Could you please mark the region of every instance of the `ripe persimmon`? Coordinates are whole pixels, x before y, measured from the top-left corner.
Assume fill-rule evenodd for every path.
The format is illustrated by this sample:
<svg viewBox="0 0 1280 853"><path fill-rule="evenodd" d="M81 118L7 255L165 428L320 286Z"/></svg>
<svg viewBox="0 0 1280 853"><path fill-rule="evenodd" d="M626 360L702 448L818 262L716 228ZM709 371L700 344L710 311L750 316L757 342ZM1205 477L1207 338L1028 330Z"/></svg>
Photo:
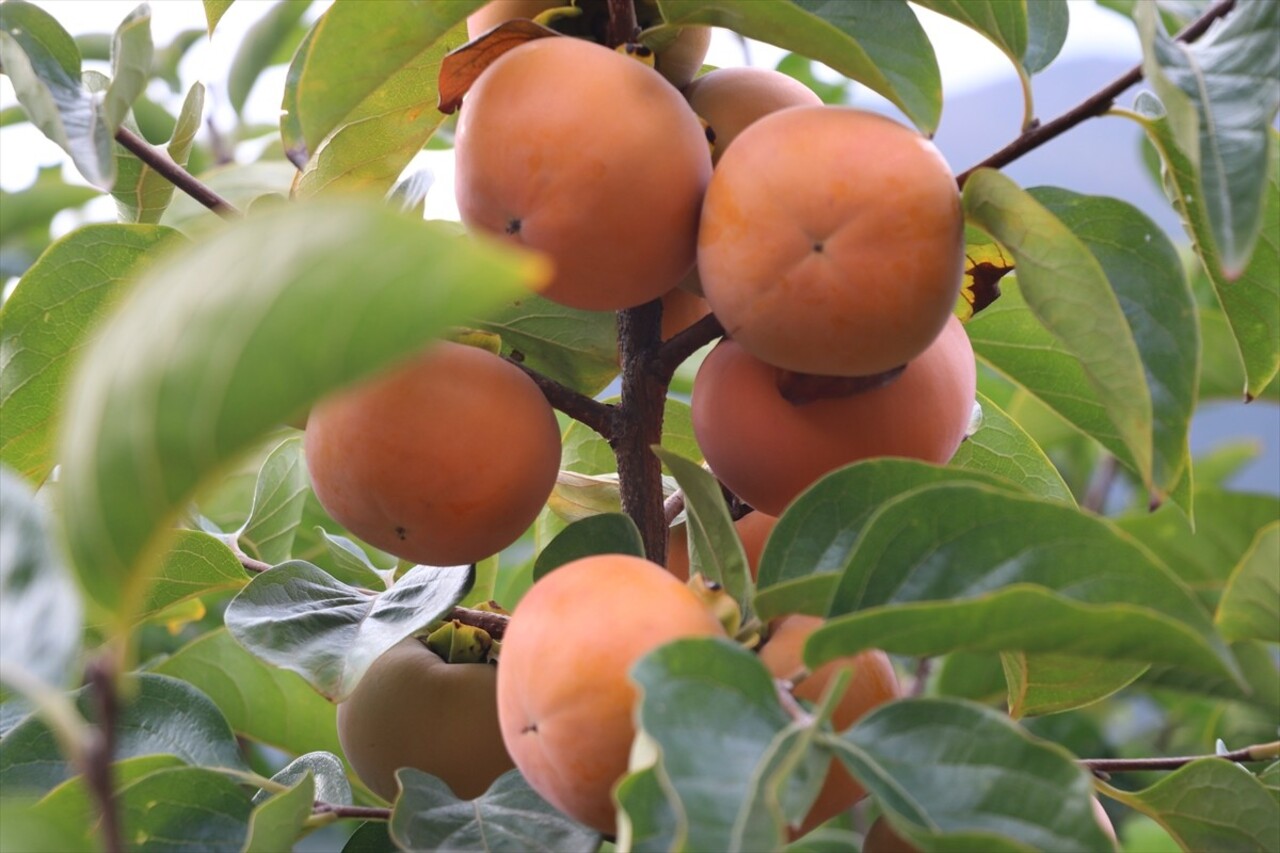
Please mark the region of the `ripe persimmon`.
<svg viewBox="0 0 1280 853"><path fill-rule="evenodd" d="M584 558L561 566L535 584L515 608L503 639L498 677L498 707L503 739L518 768L532 787L560 810L606 833L615 832L615 810L610 790L625 773L635 732L633 718L637 692L627 673L635 662L656 647L678 638L725 635L719 621L691 590L658 565L636 557L610 554Z"/></svg>
<svg viewBox="0 0 1280 853"><path fill-rule="evenodd" d="M762 117L742 131L719 159L703 205L698 243L698 270L704 294L727 331L745 349L765 362L797 372L837 376L867 376L889 371L915 358L937 337L953 308L961 285L964 256L963 221L958 190L949 167L934 145L915 131L881 115L846 107L792 107Z"/></svg>
<svg viewBox="0 0 1280 853"><path fill-rule="evenodd" d="M909 457L941 464L949 460L964 437L971 418L976 389L976 367L970 343L962 325L952 316L937 339L888 385L851 395L792 405L778 391L778 370L752 356L734 340L724 340L707 356L696 377L691 401L694 433L710 467L725 485L752 507L777 516L804 489L828 472L853 462L877 456Z"/></svg>
<svg viewBox="0 0 1280 853"><path fill-rule="evenodd" d="M683 91L693 111L706 122L714 135L712 162L717 163L730 144L745 128L766 115L793 106L821 106L822 101L814 92L794 78L777 71L751 67L733 67L713 70L691 82Z"/></svg>
<svg viewBox="0 0 1280 853"><path fill-rule="evenodd" d="M368 543L410 561L432 565L465 564L487 557L514 542L535 519L555 485L560 455L560 431L552 409L534 382L517 367L483 349L447 342L437 344L398 368L320 402L312 410L306 427L305 454L316 496L335 520Z"/></svg>

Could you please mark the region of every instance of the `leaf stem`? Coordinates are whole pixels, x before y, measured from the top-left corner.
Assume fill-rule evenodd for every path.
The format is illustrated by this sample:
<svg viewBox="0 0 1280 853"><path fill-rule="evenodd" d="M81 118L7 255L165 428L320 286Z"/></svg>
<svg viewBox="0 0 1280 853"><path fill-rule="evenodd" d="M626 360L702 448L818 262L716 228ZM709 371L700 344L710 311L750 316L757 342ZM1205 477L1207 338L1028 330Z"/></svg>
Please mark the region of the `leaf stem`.
<svg viewBox="0 0 1280 853"><path fill-rule="evenodd" d="M1209 755L1122 759L1086 759L1078 762L1095 774L1105 778L1107 774L1118 772L1158 770L1175 770L1193 762L1207 758L1215 758L1237 763L1255 762L1280 758L1280 741L1258 744L1233 751Z"/></svg>
<svg viewBox="0 0 1280 853"><path fill-rule="evenodd" d="M122 125L115 134L116 141L186 194L218 215L228 219L240 217L240 212L226 200L175 162L166 152L150 144Z"/></svg>
<svg viewBox="0 0 1280 853"><path fill-rule="evenodd" d="M1106 113L1119 95L1142 79L1143 71L1140 63L1067 112L1050 121L1031 128L994 154L957 176L958 186L963 187L969 176L979 169L986 168L1000 169L1089 118L1097 117ZM1220 0L1175 36L1176 40L1188 43L1200 38L1213 22L1226 15L1235 6L1235 0Z"/></svg>
<svg viewBox="0 0 1280 853"><path fill-rule="evenodd" d="M392 813L391 808L333 804L320 801L313 803L312 816L323 815L332 815L339 819L352 818L356 819L389 821Z"/></svg>

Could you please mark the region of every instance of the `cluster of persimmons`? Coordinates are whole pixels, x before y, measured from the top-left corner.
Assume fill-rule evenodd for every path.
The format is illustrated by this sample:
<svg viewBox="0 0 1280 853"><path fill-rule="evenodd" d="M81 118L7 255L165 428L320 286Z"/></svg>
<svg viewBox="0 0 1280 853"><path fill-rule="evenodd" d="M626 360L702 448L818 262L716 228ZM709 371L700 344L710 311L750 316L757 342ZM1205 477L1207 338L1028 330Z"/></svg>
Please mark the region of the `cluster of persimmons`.
<svg viewBox="0 0 1280 853"><path fill-rule="evenodd" d="M824 105L807 87L777 72L745 68L713 70L698 77L710 31L684 28L648 62L584 37L539 37L504 52L483 71L466 96L456 131L456 199L466 226L546 253L555 266L545 297L574 308L612 312L664 299L666 337L711 311L727 331L695 376L692 406L695 435L715 476L755 510L736 522L753 571L775 516L822 474L859 459L890 454L946 463L967 431L975 394L975 364L967 336L953 314L963 272L963 219L955 179L934 146L914 130L874 113ZM342 744L357 773L378 793L394 798L396 766L415 765L445 779L461 797L475 797L512 765L554 806L609 835L617 831L612 789L628 768L636 693L627 671L644 653L677 637L726 636L725 626L691 585L684 529L676 527L667 567L634 557L600 554L562 566L534 584L509 619L498 664L447 664L415 638L378 659L339 713ZM306 454L316 494L333 517L371 544L413 562L444 566L481 560L514 542L539 514L556 482L561 448L556 418L540 390L523 370L484 349L443 342L393 371L317 405L307 423ZM776 678L793 680L796 697L814 701L839 667L854 667L854 679L833 717L839 729L900 692L886 655L874 650L805 673L799 651L820 620L792 615L766 627L758 657ZM864 792L835 761L801 832L846 809ZM468 22L473 38L512 17L533 18L563 4L557 0L497 0Z"/></svg>

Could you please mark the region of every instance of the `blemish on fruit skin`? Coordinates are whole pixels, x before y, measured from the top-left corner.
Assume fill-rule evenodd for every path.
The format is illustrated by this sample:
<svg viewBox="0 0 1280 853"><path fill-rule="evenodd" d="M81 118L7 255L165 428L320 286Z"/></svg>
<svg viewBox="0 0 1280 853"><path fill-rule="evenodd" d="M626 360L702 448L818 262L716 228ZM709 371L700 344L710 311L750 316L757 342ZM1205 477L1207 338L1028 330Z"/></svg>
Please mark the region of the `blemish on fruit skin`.
<svg viewBox="0 0 1280 853"><path fill-rule="evenodd" d="M402 526L395 526L395 532L398 538L403 541L407 539L407 529Z"/></svg>
<svg viewBox="0 0 1280 853"><path fill-rule="evenodd" d="M509 219L504 230L507 235L515 235L519 233L523 224L519 218L513 218Z"/></svg>
<svg viewBox="0 0 1280 853"><path fill-rule="evenodd" d="M532 733L536 734L538 732L538 728L536 723L532 723L521 729L520 734L527 734Z"/></svg>

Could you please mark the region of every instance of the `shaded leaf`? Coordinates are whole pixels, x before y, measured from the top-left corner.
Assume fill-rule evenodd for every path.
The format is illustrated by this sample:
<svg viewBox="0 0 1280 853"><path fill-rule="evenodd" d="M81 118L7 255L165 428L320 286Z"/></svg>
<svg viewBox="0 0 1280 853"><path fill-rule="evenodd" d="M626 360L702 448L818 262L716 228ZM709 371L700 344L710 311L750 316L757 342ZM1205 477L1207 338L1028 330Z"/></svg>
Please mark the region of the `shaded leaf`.
<svg viewBox="0 0 1280 853"><path fill-rule="evenodd" d="M460 850L565 853L597 850L600 835L566 817L537 794L515 769L501 775L480 798L468 801L456 798L445 783L433 776L412 768L402 768L395 773L403 791L395 803L390 824L390 836L402 850Z"/></svg>
<svg viewBox="0 0 1280 853"><path fill-rule="evenodd" d="M248 836L244 842L243 853L275 853L292 848L312 810L313 801L317 799L315 781L308 770L304 770L297 782L292 782L288 790L276 794L260 802L255 798L255 807L249 819Z"/></svg>
<svg viewBox="0 0 1280 853"><path fill-rule="evenodd" d="M124 834L129 839L131 851L164 851L195 849L212 853L239 853L246 839L251 811L249 797L237 784L220 773L200 767L180 767L156 771L123 788L116 797Z"/></svg>
<svg viewBox="0 0 1280 853"><path fill-rule="evenodd" d="M1215 620L1223 637L1229 640L1257 639L1280 644L1280 520L1262 529L1228 579L1217 612Z"/></svg>
<svg viewBox="0 0 1280 853"><path fill-rule="evenodd" d="M176 234L170 228L93 223L76 230L54 243L26 273L0 311L0 459L34 482L42 482L57 461L52 446L63 408L71 367L81 354L101 318L141 271L141 264Z"/></svg>
<svg viewBox="0 0 1280 853"><path fill-rule="evenodd" d="M1023 58L1023 64L1030 73L1034 74L1045 69L1057 58L1065 43L1069 27L1069 5L1065 2L1029 2L1027 6L1027 24L1028 30L1027 45Z"/></svg>
<svg viewBox="0 0 1280 853"><path fill-rule="evenodd" d="M370 665L384 652L449 611L469 591L475 576L471 566L438 567L418 566L405 573L388 591L374 595L339 582L314 566L296 561L282 564L255 577L228 607L224 618L230 634L257 657L273 665L298 673L325 697L337 703L349 695Z"/></svg>
<svg viewBox="0 0 1280 853"><path fill-rule="evenodd" d="M151 72L154 50L150 29L151 15L149 6L144 3L137 7L124 19L115 32L111 49L111 81L103 97L103 107L109 126L113 131L122 125L133 104L145 90Z"/></svg>
<svg viewBox="0 0 1280 853"><path fill-rule="evenodd" d="M827 0L788 0L784 2L739 4L733 0L657 0L665 22L672 25L700 24L724 27L749 38L755 38L821 62L878 93L899 107L923 133L930 134L936 130L941 110L941 85L936 57L924 31L905 2L846 3Z"/></svg>
<svg viewBox="0 0 1280 853"><path fill-rule="evenodd" d="M249 517L236 535L237 544L250 556L273 565L283 562L291 558L295 535L301 521L305 502L309 491L309 482L302 454L302 437L292 437L279 444L266 459L259 473Z"/></svg>
<svg viewBox="0 0 1280 853"><path fill-rule="evenodd" d="M577 559L598 554L616 553L644 557L645 553L639 530L629 516L619 513L605 513L584 518L572 523L545 547L538 555L534 564L533 577L536 581L560 566Z"/></svg>
<svg viewBox="0 0 1280 853"><path fill-rule="evenodd" d="M1073 495L1057 469L1036 442L1019 424L987 397L979 393L978 402L982 408L982 423L977 431L966 438L948 464L953 467L990 473L1019 487L1030 494L1071 505L1076 504Z"/></svg>
<svg viewBox="0 0 1280 853"><path fill-rule="evenodd" d="M524 282L539 280L546 267L489 241L455 236L388 211L349 203L288 206L227 227L188 253L171 255L142 281L91 346L69 396L73 416L63 436L62 500L70 553L90 594L125 623L156 569L155 556L171 533L166 523L185 506L203 479L252 446L255 440L327 392L412 353L464 315L506 298ZM431 287L422 287L423 271L431 271Z"/></svg>
<svg viewBox="0 0 1280 853"><path fill-rule="evenodd" d="M79 834L71 846L57 849L57 853L80 849L87 851L100 849L95 842L99 817L97 803L83 776L76 776L57 786L34 805L31 810L41 817L74 828ZM180 760L173 756L153 755L112 762L112 781L116 791L160 769L183 766Z"/></svg>
<svg viewBox="0 0 1280 853"><path fill-rule="evenodd" d="M150 618L177 604L209 593L241 588L249 582L249 577L236 556L224 542L205 532L194 530L181 530L176 532L170 546L162 558L153 583L147 588L139 605L137 619Z"/></svg>
<svg viewBox="0 0 1280 853"><path fill-rule="evenodd" d="M1092 658L1079 658L1061 655L1012 652L1002 654L1001 659L1008 686L1008 709L1012 719L1071 710L1102 700L1134 682L1149 668L1146 664L1123 661L1102 661Z"/></svg>

